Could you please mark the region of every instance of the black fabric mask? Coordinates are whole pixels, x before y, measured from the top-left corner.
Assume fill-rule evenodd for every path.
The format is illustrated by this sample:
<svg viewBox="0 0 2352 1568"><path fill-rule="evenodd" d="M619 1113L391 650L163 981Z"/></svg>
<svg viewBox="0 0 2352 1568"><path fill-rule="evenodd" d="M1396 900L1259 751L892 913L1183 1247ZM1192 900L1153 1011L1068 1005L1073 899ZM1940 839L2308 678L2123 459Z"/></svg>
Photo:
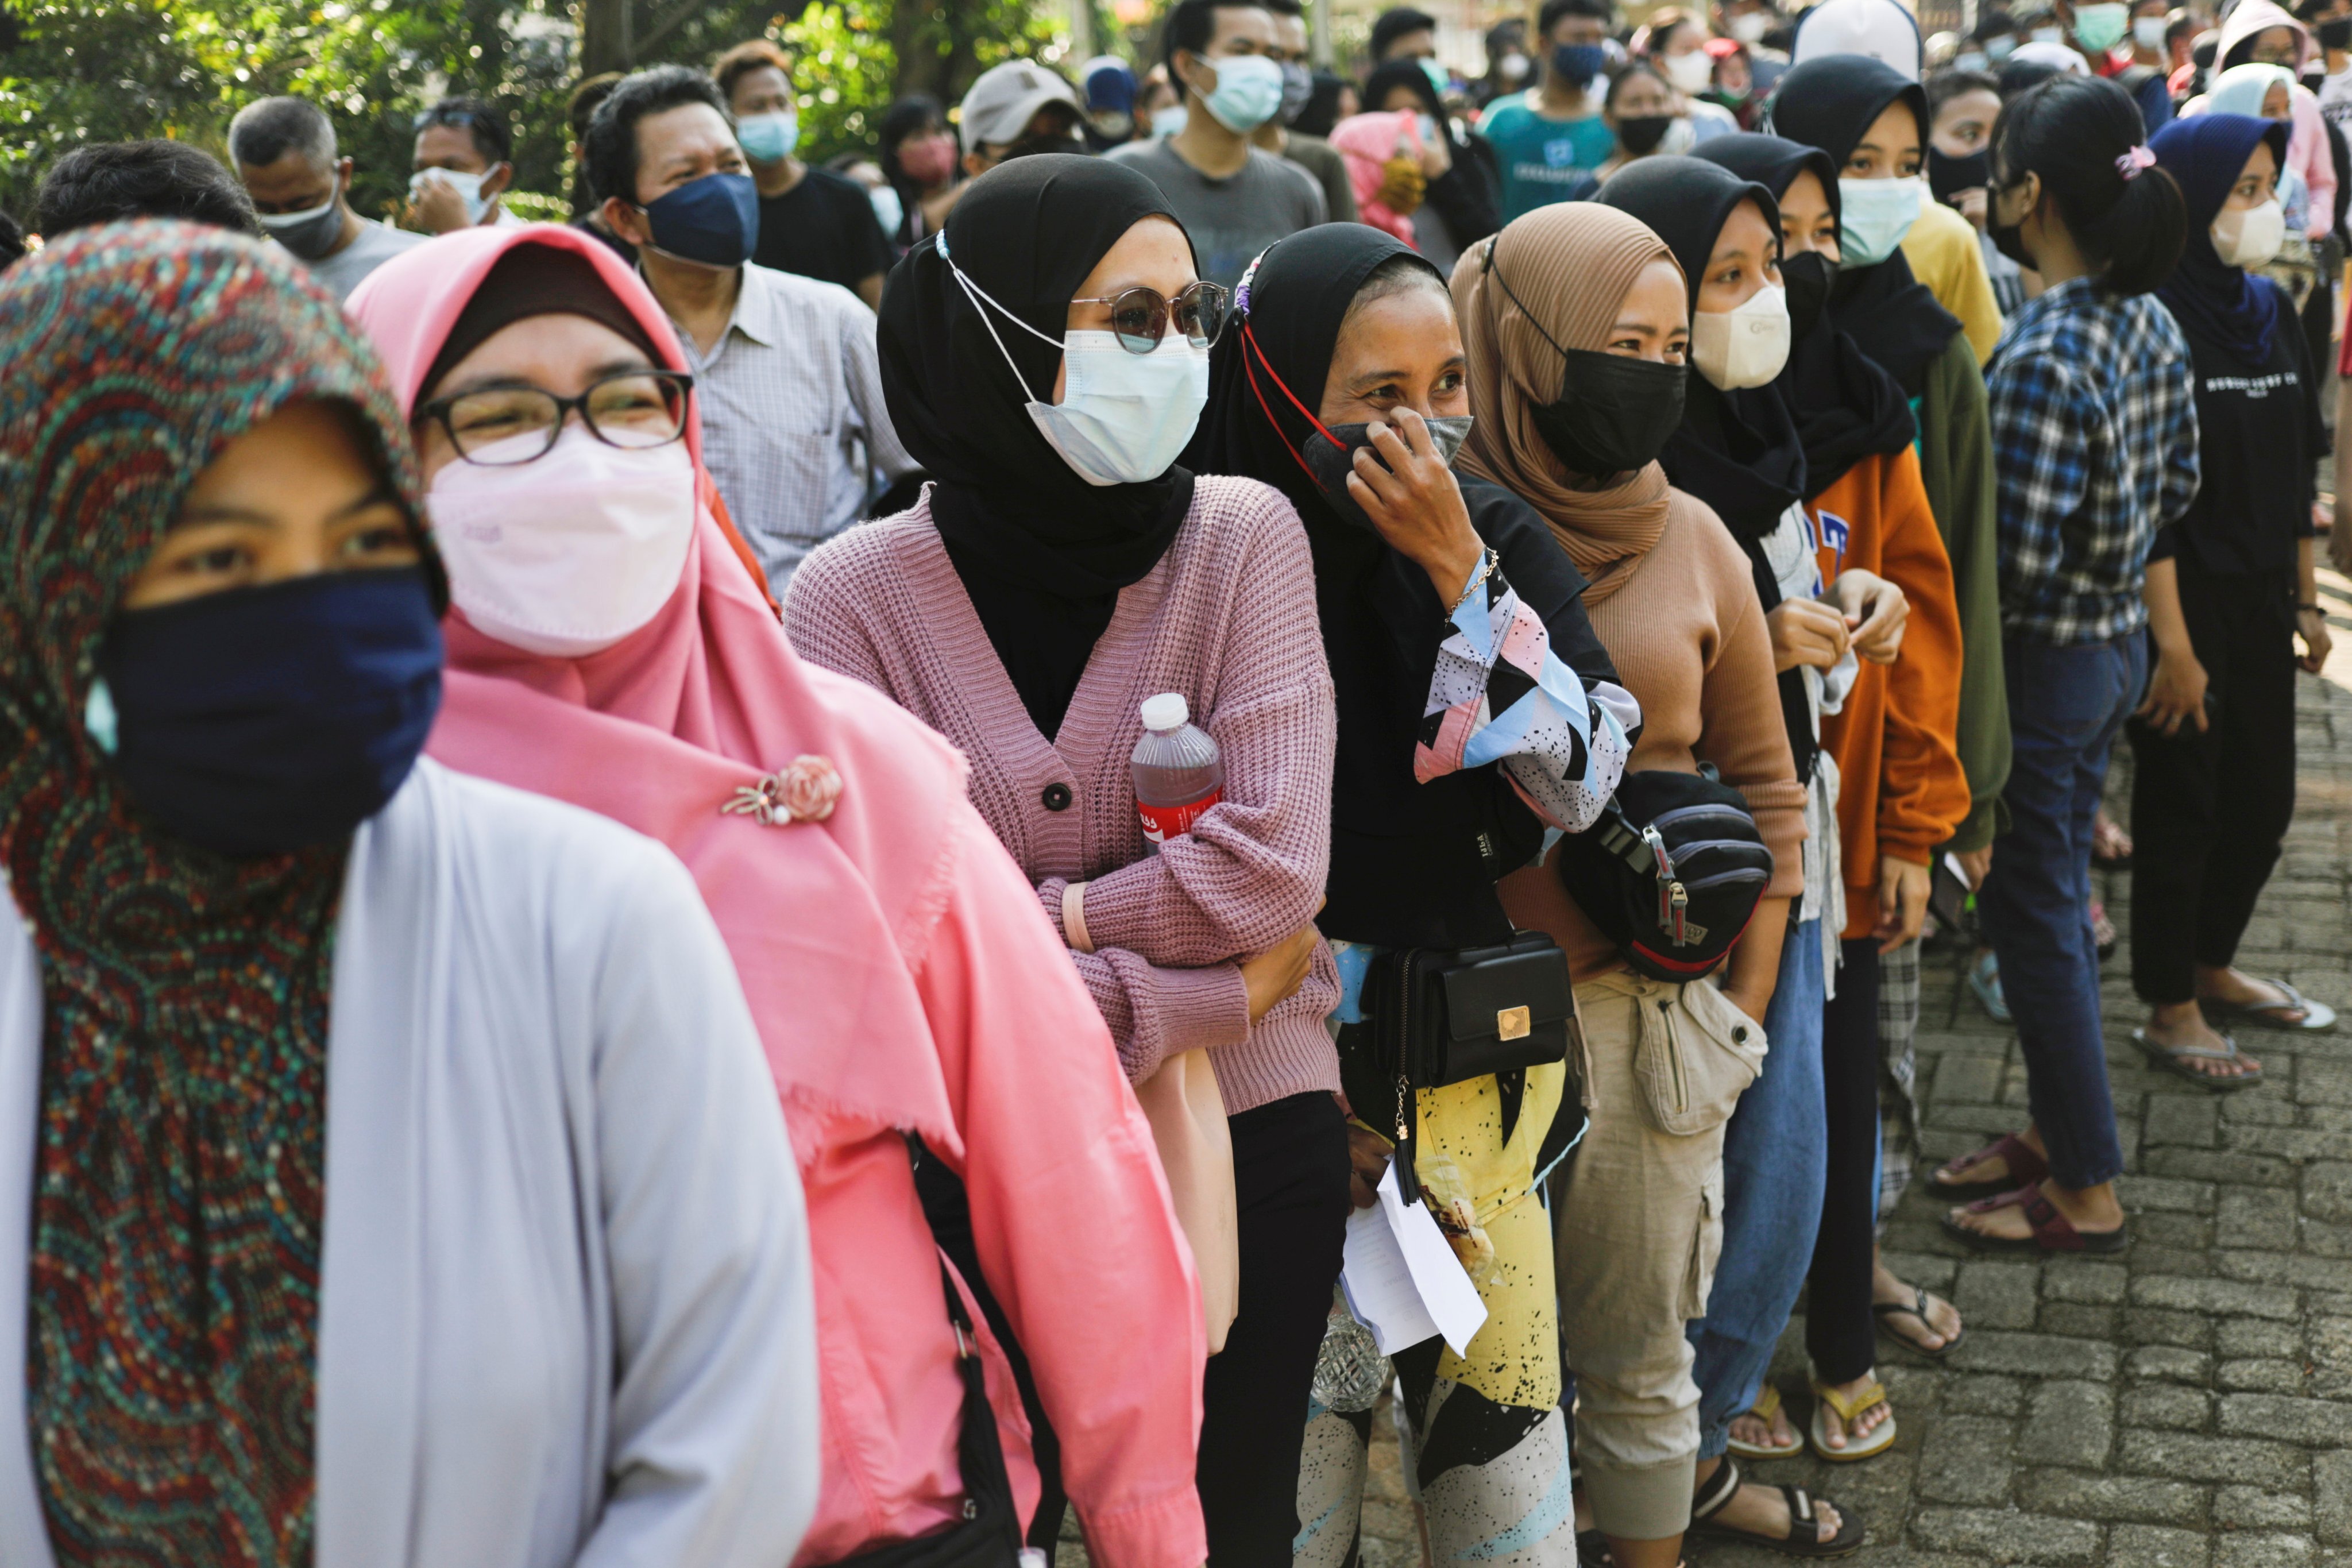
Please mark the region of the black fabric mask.
<svg viewBox="0 0 2352 1568"><path fill-rule="evenodd" d="M1946 155L1930 144L1927 157L1927 171L1931 195L1939 203L1953 205L1952 198L1958 192L1988 186L1990 180L1990 152L1985 149L1965 156Z"/></svg>
<svg viewBox="0 0 2352 1568"><path fill-rule="evenodd" d="M1819 252L1806 251L1782 257L1780 267L1790 321L1791 342L1809 336L1822 318L1834 275L1833 266Z"/></svg>
<svg viewBox="0 0 2352 1568"><path fill-rule="evenodd" d="M2352 16L2321 21L2316 27L2318 41L2324 48L2334 50L2352 49Z"/></svg>
<svg viewBox="0 0 2352 1568"><path fill-rule="evenodd" d="M1654 461L1683 418L1687 368L1593 351L1566 349L1562 392L1553 403L1530 405L1529 413L1546 444L1573 474L1594 478L1641 469Z"/></svg>
<svg viewBox="0 0 2352 1568"><path fill-rule="evenodd" d="M1991 192L1989 195L1986 233L2000 254L2021 267L2030 270L2038 269L2038 263L2021 243L2021 217L2018 223L2000 224L1994 216L2000 192Z"/></svg>
<svg viewBox="0 0 2352 1568"><path fill-rule="evenodd" d="M1674 117L1669 114L1622 118L1618 122L1617 132L1620 142L1630 154L1642 155L1650 153L1661 143L1674 122Z"/></svg>
<svg viewBox="0 0 2352 1568"><path fill-rule="evenodd" d="M1300 454L1326 503L1342 521L1378 533L1377 527L1351 493L1346 480L1355 470L1353 459L1357 449L1372 449L1368 423L1359 422L1328 426L1328 440L1321 431L1308 435ZM1474 425L1474 416L1435 417L1425 421L1435 451L1450 466Z"/></svg>

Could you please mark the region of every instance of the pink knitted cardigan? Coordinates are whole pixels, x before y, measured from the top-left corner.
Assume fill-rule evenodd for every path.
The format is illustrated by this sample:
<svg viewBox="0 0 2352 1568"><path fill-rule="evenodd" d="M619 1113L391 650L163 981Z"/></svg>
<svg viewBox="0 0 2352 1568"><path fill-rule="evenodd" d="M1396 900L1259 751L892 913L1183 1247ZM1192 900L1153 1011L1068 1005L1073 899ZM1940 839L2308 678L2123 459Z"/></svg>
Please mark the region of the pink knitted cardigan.
<svg viewBox="0 0 2352 1568"><path fill-rule="evenodd" d="M1333 689L1321 647L1310 556L1295 510L1276 490L1253 480L1201 477L1185 522L1154 570L1122 592L1053 742L1039 733L994 651L921 500L911 511L845 531L810 555L793 580L785 603L786 631L803 657L879 688L968 753L972 802L1033 881L1057 931L1066 883L1085 879L1084 920L1096 952L1071 954L1110 1028L1129 1079L1140 1082L1171 1053L1210 1047L1229 1115L1301 1092L1339 1089L1337 1057L1323 1021L1338 1002L1337 973L1322 943L1302 988L1251 1027L1238 961L1276 944L1314 917L1325 885L1336 727ZM1180 691L1222 750L1227 778L1223 801L1153 856L1146 853L1128 770L1145 697Z"/></svg>

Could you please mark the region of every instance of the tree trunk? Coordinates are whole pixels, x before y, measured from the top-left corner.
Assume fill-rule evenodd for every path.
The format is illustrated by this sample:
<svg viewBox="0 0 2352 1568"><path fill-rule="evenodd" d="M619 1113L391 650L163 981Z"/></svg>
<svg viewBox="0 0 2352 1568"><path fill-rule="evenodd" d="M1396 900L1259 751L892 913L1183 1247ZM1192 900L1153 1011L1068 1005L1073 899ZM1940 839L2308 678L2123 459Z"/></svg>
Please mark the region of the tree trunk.
<svg viewBox="0 0 2352 1568"><path fill-rule="evenodd" d="M631 34L631 0L583 0L580 68L583 79L610 71L629 69L635 60Z"/></svg>

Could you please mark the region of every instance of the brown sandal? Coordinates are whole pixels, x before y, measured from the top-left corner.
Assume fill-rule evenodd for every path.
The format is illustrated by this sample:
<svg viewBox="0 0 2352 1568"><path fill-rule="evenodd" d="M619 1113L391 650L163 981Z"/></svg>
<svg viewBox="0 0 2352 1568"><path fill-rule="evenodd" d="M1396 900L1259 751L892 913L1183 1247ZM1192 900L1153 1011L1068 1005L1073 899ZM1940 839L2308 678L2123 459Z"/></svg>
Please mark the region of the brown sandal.
<svg viewBox="0 0 2352 1568"><path fill-rule="evenodd" d="M2007 1173L2000 1178L1970 1183L1951 1183L1941 1179L1941 1166L1930 1175L1926 1186L1933 1196L1957 1201L1969 1201L1999 1195L2022 1186L2035 1184L2051 1175L2046 1159L2013 1135L2004 1134L1992 1143L1945 1164L1967 1168L1998 1158L2004 1162Z"/></svg>
<svg viewBox="0 0 2352 1568"><path fill-rule="evenodd" d="M1967 1205L1967 1212L1982 1214L2011 1206L2022 1207L2032 1234L2022 1238L1990 1236L1959 1224L1948 1214L1939 1221L1947 1233L1982 1251L2034 1253L2043 1255L2064 1252L2106 1255L2122 1252L2129 1247L2128 1226L2111 1232L2081 1233L2035 1184Z"/></svg>

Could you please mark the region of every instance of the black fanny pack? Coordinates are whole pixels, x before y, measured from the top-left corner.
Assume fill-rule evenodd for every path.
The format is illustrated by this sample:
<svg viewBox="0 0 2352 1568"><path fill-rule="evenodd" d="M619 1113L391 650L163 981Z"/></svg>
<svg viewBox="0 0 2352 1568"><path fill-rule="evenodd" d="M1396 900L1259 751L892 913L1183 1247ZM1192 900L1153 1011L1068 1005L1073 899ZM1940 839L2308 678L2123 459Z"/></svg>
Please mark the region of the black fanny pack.
<svg viewBox="0 0 2352 1568"><path fill-rule="evenodd" d="M1391 951L1375 958L1365 979L1361 1005L1367 1023L1342 1029L1339 1040L1343 1088L1359 1120L1393 1139L1404 1192L1419 1190L1410 1180L1416 1104L1414 1092L1496 1074L1503 1079L1507 1139L1526 1068L1582 1058L1569 1047L1577 1026L1572 984L1564 953L1547 934L1521 931L1505 945L1465 949L1408 948ZM1578 1103L1581 1089L1571 1086L1566 1102Z"/></svg>
<svg viewBox="0 0 2352 1568"><path fill-rule="evenodd" d="M1677 983L1697 980L1717 969L1748 925L1773 877L1774 861L1741 793L1705 764L1697 774L1655 769L1626 773L1600 821L1585 833L1563 839L1551 862L1566 891L1636 971L1654 979Z"/></svg>

